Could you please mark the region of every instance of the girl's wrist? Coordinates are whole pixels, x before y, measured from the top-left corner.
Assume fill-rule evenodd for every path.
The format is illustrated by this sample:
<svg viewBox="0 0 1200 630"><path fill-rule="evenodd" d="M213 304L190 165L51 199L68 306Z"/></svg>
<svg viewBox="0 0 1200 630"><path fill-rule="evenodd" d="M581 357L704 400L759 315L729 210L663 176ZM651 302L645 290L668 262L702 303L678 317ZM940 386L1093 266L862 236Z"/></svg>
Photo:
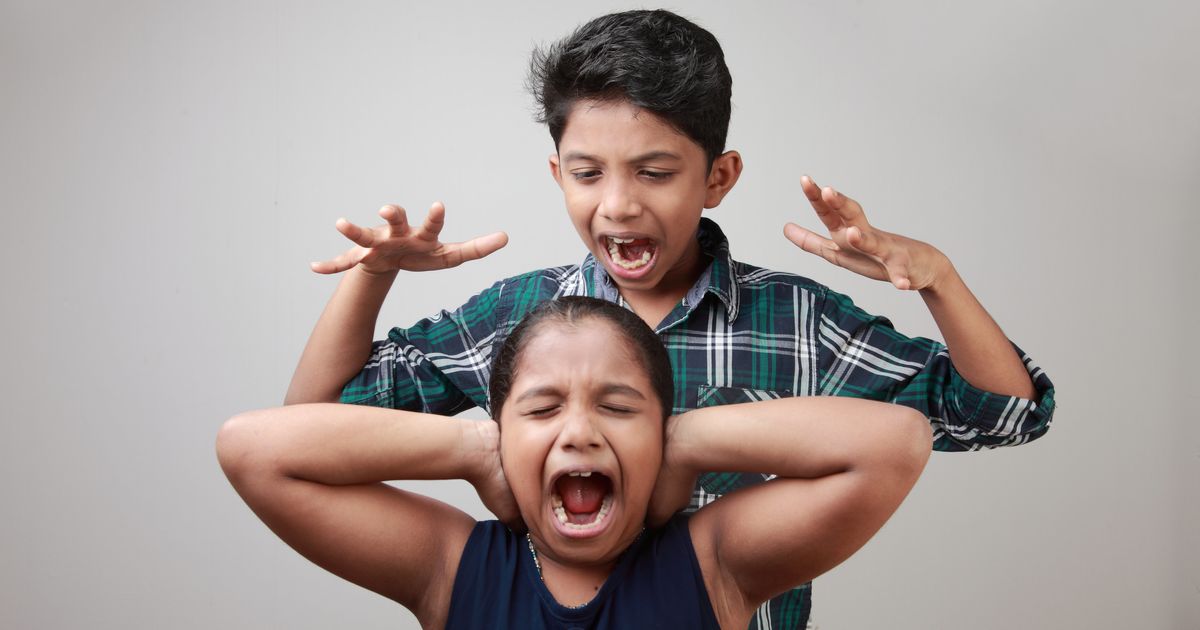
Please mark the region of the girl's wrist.
<svg viewBox="0 0 1200 630"><path fill-rule="evenodd" d="M476 486L491 480L500 466L499 429L495 420L460 420L463 437L460 455L463 467L463 479Z"/></svg>

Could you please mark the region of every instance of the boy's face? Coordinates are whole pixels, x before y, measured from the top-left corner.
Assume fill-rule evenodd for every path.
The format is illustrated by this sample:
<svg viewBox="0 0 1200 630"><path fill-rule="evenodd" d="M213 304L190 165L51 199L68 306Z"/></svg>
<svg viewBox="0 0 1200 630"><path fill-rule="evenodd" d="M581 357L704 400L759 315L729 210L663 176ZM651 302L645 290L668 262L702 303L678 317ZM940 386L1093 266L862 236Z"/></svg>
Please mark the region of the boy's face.
<svg viewBox="0 0 1200 630"><path fill-rule="evenodd" d="M571 221L588 248L622 290L650 293L687 290L700 272L700 251L695 235L702 209L716 206L734 182L741 167L735 152L722 155L710 173L703 148L654 114L622 101L578 101L568 118L556 155L550 157L551 172L562 189ZM731 182L726 164L731 155L736 162Z"/></svg>

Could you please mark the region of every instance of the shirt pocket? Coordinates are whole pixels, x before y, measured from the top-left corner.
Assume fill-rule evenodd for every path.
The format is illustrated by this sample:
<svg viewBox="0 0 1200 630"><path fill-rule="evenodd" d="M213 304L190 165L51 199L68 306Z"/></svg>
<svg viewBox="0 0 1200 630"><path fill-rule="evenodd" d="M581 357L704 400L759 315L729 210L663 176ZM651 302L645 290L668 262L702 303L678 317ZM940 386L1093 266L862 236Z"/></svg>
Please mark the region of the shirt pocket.
<svg viewBox="0 0 1200 630"><path fill-rule="evenodd" d="M771 390L733 387L718 387L705 384L698 387L696 408L703 408L792 397L793 393L786 390ZM709 495L711 500L742 488L760 484L772 479L776 476L768 472L740 473L729 472L706 472L699 475L698 484L703 492Z"/></svg>

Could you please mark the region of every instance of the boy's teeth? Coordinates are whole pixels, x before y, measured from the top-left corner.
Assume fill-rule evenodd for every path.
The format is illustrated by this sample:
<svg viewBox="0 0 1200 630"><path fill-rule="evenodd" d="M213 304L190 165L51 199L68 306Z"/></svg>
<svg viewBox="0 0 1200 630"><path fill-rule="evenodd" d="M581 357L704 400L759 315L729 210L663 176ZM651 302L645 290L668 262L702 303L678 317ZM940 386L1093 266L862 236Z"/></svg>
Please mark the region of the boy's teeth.
<svg viewBox="0 0 1200 630"><path fill-rule="evenodd" d="M626 260L621 254L619 244L631 243L635 239L621 239L614 237L609 237L609 242L608 249L610 256L614 263L623 268L631 270L639 268L647 264L651 258L651 254L649 250L643 251L642 255L637 259L633 260Z"/></svg>
<svg viewBox="0 0 1200 630"><path fill-rule="evenodd" d="M568 476L575 477L589 477L593 473L590 471L584 471L586 472L578 471L568 473Z"/></svg>

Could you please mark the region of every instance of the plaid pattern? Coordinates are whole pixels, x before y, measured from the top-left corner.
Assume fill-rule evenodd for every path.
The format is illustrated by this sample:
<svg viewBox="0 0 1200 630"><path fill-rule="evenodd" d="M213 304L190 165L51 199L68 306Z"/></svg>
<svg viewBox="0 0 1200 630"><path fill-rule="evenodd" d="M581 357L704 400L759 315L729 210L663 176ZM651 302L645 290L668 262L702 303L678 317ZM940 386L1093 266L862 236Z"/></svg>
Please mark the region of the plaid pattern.
<svg viewBox="0 0 1200 630"><path fill-rule="evenodd" d="M700 407L787 396L840 395L899 403L921 410L932 422L935 451L965 451L1019 445L1041 436L1048 430L1054 406L1053 387L1045 373L1017 348L1036 386L1037 398L1030 400L993 394L974 388L957 373L943 344L924 338L909 338L895 331L888 320L862 311L847 297L801 276L768 270L732 260L725 237L716 224L703 218L698 235L703 250L713 261L686 296L656 329L670 355L675 377L675 414ZM626 305L602 265L589 255L582 264L540 270L497 282L454 311L443 311L406 329L392 328L386 340L376 342L366 367L344 389L341 401L450 415L475 406L488 409L487 390L492 353L521 318L540 301L567 295L587 295ZM808 583L765 604L752 621L751 628L804 628L811 606ZM693 510L743 486L762 483L771 477L764 474L715 473L701 476L692 503Z"/></svg>

